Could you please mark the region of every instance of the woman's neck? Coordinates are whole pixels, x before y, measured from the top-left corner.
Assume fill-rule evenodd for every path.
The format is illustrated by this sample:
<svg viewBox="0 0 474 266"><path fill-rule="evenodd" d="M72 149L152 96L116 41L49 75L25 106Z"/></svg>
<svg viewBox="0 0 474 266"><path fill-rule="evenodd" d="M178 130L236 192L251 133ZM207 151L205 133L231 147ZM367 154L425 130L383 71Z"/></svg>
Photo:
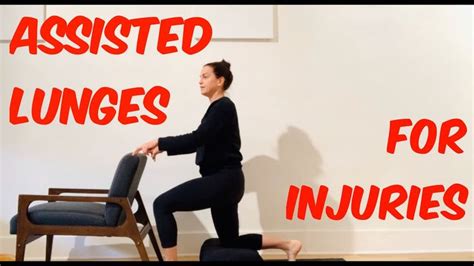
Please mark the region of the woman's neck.
<svg viewBox="0 0 474 266"><path fill-rule="evenodd" d="M223 91L217 91L217 92L210 97L209 96L210 103L211 103L225 96Z"/></svg>

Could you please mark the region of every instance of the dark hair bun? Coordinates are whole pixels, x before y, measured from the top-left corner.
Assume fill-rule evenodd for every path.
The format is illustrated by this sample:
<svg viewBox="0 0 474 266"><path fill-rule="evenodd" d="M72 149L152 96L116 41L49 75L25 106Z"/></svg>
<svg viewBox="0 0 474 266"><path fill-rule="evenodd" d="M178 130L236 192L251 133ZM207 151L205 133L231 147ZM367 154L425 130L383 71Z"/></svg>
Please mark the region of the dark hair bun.
<svg viewBox="0 0 474 266"><path fill-rule="evenodd" d="M222 59L221 63L223 63L230 71L231 64L223 59Z"/></svg>

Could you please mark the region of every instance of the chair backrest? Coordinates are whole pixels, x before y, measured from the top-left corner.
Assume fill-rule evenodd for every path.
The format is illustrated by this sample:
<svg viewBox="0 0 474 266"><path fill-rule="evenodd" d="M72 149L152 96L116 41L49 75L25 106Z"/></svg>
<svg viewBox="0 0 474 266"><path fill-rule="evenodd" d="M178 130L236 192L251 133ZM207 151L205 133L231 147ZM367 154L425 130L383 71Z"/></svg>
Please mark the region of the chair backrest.
<svg viewBox="0 0 474 266"><path fill-rule="evenodd" d="M110 197L127 197L131 205L132 205L143 172L146 164L147 158L145 154L138 154L134 156L130 153L127 153L120 161L116 169L108 195ZM125 213L119 205L111 203L106 203L105 216L106 224L110 226L115 226L123 222L125 217Z"/></svg>

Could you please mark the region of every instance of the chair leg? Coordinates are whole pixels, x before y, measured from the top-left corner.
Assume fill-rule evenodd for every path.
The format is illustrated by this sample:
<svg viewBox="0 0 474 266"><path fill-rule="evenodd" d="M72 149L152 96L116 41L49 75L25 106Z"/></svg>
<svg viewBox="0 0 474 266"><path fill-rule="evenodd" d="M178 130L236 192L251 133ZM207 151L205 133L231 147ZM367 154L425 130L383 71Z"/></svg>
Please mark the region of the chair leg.
<svg viewBox="0 0 474 266"><path fill-rule="evenodd" d="M157 254L157 256L159 261L163 261L163 257L162 256L158 245L157 240L153 231L152 227L150 227L150 229L148 233L149 236L156 254Z"/></svg>
<svg viewBox="0 0 474 266"><path fill-rule="evenodd" d="M149 261L149 257L148 256L144 245L142 240L138 234L138 237L131 238L134 242L140 255L142 261Z"/></svg>
<svg viewBox="0 0 474 266"><path fill-rule="evenodd" d="M139 208L136 214L136 218L138 222L142 223L145 227L149 225L149 230L147 233L150 238L150 242L151 241L155 252L158 258L158 261L164 261L158 245L157 239L155 236L154 232L147 214L142 200L139 192L137 191L136 197L139 205Z"/></svg>
<svg viewBox="0 0 474 266"><path fill-rule="evenodd" d="M53 240L53 236L55 235L47 235L46 248L46 261L51 261L52 248Z"/></svg>
<svg viewBox="0 0 474 266"><path fill-rule="evenodd" d="M23 233L18 233L18 231L17 230L16 247L16 261L24 261L24 258L28 235L27 235Z"/></svg>

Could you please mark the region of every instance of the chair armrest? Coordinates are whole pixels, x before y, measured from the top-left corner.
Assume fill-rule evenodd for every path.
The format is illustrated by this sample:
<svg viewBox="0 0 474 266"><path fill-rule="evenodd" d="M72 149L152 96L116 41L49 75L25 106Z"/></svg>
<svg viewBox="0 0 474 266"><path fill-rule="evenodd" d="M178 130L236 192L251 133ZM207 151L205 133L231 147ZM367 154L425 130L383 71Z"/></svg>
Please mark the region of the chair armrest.
<svg viewBox="0 0 474 266"><path fill-rule="evenodd" d="M48 193L50 195L59 195L62 193L73 193L92 194L105 194L109 193L109 190L107 189L89 189L71 188L49 188Z"/></svg>

